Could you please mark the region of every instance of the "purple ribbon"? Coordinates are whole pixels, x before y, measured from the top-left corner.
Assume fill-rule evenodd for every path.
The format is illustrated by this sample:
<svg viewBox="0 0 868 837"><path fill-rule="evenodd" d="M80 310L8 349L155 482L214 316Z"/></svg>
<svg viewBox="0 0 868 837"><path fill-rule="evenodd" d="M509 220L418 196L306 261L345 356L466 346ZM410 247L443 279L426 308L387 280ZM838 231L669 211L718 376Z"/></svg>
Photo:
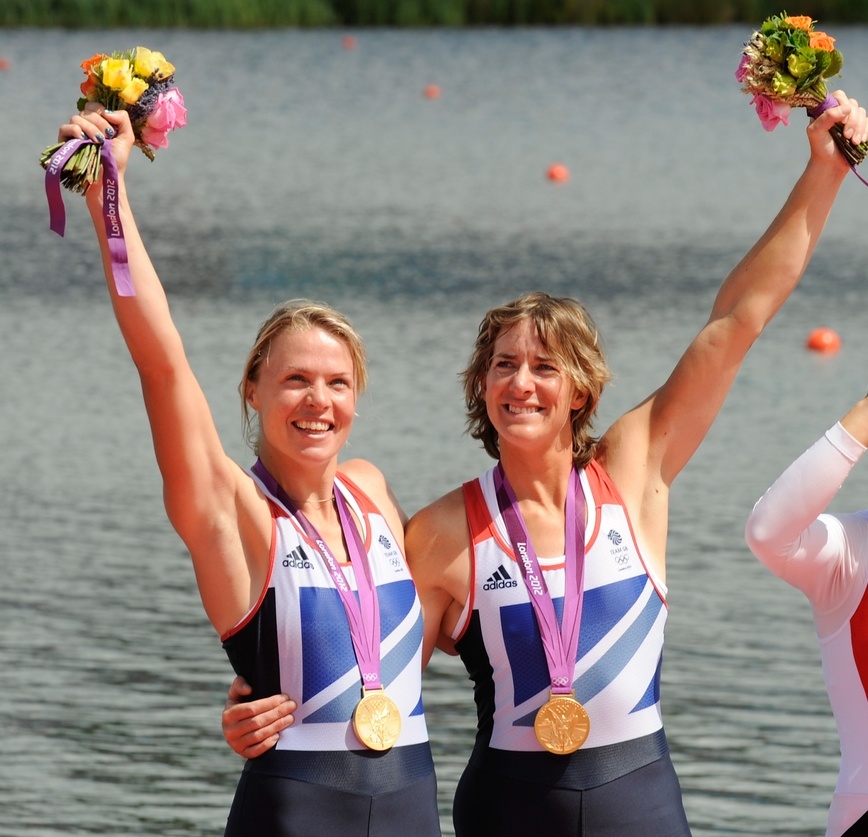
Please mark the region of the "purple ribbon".
<svg viewBox="0 0 868 837"><path fill-rule="evenodd" d="M334 493L342 529L355 573L358 595L356 599L343 571L329 548L312 524L264 466L258 458L251 470L294 517L305 534L316 546L331 574L347 614L351 640L358 664L364 690L381 689L380 628L380 612L372 573L366 551L359 532L351 518L346 501L335 485Z"/></svg>
<svg viewBox="0 0 868 837"><path fill-rule="evenodd" d="M827 110L838 105L839 103L837 99L829 93L823 101L812 108L807 108L807 113L810 118L814 119L818 117Z"/></svg>
<svg viewBox="0 0 868 837"><path fill-rule="evenodd" d="M119 212L118 172L111 150L112 140L107 139L101 144L100 153L103 170L103 215L109 251L113 279L119 296L130 297L135 295L129 268L126 244ZM61 186L61 172L71 156L84 144L98 144L89 139L68 140L52 157L46 169L45 187L50 216L50 229L63 238L66 218Z"/></svg>
<svg viewBox="0 0 868 837"><path fill-rule="evenodd" d="M813 107L806 109L809 117L815 119L827 110L838 105L838 100L829 93L822 102ZM868 181L860 175L853 163L848 161L851 170L857 178L868 187Z"/></svg>
<svg viewBox="0 0 868 837"><path fill-rule="evenodd" d="M45 187L50 213L50 230L63 237L65 233L65 208L63 203L60 176L64 166L71 156L83 145L93 143L88 138L66 141L52 156L46 169Z"/></svg>
<svg viewBox="0 0 868 837"><path fill-rule="evenodd" d="M548 666L552 694L571 694L583 605L585 501L576 469L571 470L565 509L565 587L562 619L559 627L552 599L521 515L515 495L507 479L502 465L498 464L494 476L497 500L537 621Z"/></svg>

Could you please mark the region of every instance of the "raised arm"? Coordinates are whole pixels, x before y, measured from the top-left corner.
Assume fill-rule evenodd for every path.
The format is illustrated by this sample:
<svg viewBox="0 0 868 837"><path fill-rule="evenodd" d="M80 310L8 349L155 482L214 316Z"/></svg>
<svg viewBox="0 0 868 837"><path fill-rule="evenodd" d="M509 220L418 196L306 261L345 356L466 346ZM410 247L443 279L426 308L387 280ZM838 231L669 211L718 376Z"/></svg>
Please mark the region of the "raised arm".
<svg viewBox="0 0 868 837"><path fill-rule="evenodd" d="M267 556L271 525L267 507L239 467L224 454L206 399L190 367L180 337L171 316L166 296L139 234L127 195L124 173L134 137L126 112L89 111L61 128L60 139L80 136L82 132L93 138L116 135L111 145L118 168L118 200L135 296L119 297L115 291L102 213L102 190L96 186L88 191L87 200L101 248L103 263L118 324L139 374L158 464L163 478L165 504L169 518L192 555L203 604L215 628L221 633L231 627L248 610L254 594L260 591L265 567L257 567L258 555ZM245 531L243 545L239 531Z"/></svg>
<svg viewBox="0 0 868 837"><path fill-rule="evenodd" d="M689 346L665 384L641 404L619 419L607 433L601 450L604 463L620 489L653 552L663 554L670 485L701 443L722 405L747 351L788 297L804 273L849 168L828 132L837 121L844 125L845 135L858 143L868 138L868 122L864 108L837 90L840 105L825 112L807 127L811 155L804 171L772 224L725 280L718 293L708 321Z"/></svg>
<svg viewBox="0 0 868 837"><path fill-rule="evenodd" d="M850 615L849 596L854 587L852 581L861 572L868 572L864 555L868 549L868 519L865 514L831 515L824 513L868 445L868 397L859 401L847 414L789 466L755 505L747 521L745 535L749 548L771 571L806 594L816 609L820 619L843 607Z"/></svg>

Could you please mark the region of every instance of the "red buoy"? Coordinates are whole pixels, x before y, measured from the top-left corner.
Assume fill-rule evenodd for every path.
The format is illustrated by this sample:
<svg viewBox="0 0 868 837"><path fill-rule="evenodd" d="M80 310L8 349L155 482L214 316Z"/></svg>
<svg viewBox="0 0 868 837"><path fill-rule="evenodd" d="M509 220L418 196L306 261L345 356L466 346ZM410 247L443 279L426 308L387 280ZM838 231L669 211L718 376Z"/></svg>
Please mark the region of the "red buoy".
<svg viewBox="0 0 868 837"><path fill-rule="evenodd" d="M562 164L553 164L548 168L547 173L548 179L554 182L565 182L569 179L570 175L568 168Z"/></svg>
<svg viewBox="0 0 868 837"><path fill-rule="evenodd" d="M10 60L4 57L0 57L0 71L4 71L9 69L11 63Z"/></svg>
<svg viewBox="0 0 868 837"><path fill-rule="evenodd" d="M350 50L355 48L357 44L357 40L354 36L350 35L345 35L342 40L342 45L344 49Z"/></svg>
<svg viewBox="0 0 868 837"><path fill-rule="evenodd" d="M441 90L439 86L435 84L430 84L425 87L424 92L424 96L429 99L436 99L440 98L441 94Z"/></svg>
<svg viewBox="0 0 868 837"><path fill-rule="evenodd" d="M809 350L825 353L832 353L836 352L841 348L842 342L840 336L833 330L825 327L821 327L813 330L809 335L806 342L806 346Z"/></svg>

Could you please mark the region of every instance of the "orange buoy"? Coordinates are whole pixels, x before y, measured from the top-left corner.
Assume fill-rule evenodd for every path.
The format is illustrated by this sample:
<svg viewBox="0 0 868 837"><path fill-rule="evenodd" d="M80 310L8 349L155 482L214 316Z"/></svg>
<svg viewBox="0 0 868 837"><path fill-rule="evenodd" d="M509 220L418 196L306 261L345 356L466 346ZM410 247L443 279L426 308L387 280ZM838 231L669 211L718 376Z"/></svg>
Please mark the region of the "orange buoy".
<svg viewBox="0 0 868 837"><path fill-rule="evenodd" d="M825 327L821 327L813 330L809 335L806 342L806 347L811 350L826 353L832 353L836 352L841 348L842 342L840 336L833 330Z"/></svg>
<svg viewBox="0 0 868 837"><path fill-rule="evenodd" d="M436 99L440 98L441 94L441 90L439 86L435 84L428 84L424 89L424 96L429 99Z"/></svg>
<svg viewBox="0 0 868 837"><path fill-rule="evenodd" d="M355 48L357 44L357 38L351 35L345 35L342 40L342 45L344 49L350 50Z"/></svg>
<svg viewBox="0 0 868 837"><path fill-rule="evenodd" d="M549 180L556 182L565 182L569 179L570 175L568 168L562 164L552 164L547 171L547 176Z"/></svg>

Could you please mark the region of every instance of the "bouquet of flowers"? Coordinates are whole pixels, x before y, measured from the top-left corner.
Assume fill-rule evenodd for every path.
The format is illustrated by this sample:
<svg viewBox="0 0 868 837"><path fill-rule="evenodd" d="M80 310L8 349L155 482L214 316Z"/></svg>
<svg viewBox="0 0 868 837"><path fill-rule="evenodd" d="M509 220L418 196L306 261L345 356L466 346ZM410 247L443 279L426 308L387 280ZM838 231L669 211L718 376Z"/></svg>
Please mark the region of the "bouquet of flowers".
<svg viewBox="0 0 868 837"><path fill-rule="evenodd" d="M783 13L767 18L746 44L735 76L745 93L754 95L751 101L765 129L770 132L781 123L787 126L791 107L806 107L810 116L816 116L837 103L828 93L825 80L839 74L844 61L841 52L834 48L834 38L813 28L815 23L809 16L791 16ZM852 166L859 164L868 153L868 142L857 146L845 138L840 125L836 124L831 131L838 147Z"/></svg>
<svg viewBox="0 0 868 837"><path fill-rule="evenodd" d="M110 110L127 110L135 135L135 143L150 160L154 159L154 149L168 146L167 132L186 125L186 110L181 92L173 85L175 67L159 52L140 46L126 51L95 55L80 64L87 78L81 85L82 97L77 101L78 110L82 111L88 102L97 102ZM61 184L75 193L84 194L99 175L101 160L100 146L87 141L79 146L63 164L60 176ZM47 169L53 156L64 146L63 142L45 148L40 158L41 167Z"/></svg>

